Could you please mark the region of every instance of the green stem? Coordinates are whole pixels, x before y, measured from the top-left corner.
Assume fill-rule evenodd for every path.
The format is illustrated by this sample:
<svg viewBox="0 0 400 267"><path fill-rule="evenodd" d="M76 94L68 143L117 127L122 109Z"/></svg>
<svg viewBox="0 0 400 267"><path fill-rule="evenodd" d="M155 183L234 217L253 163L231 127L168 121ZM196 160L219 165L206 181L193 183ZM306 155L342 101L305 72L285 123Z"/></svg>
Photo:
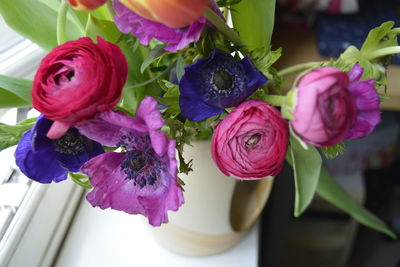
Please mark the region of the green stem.
<svg viewBox="0 0 400 267"><path fill-rule="evenodd" d="M397 28L393 28L391 31L391 33L400 34L400 29L398 26Z"/></svg>
<svg viewBox="0 0 400 267"><path fill-rule="evenodd" d="M222 18L215 13L212 9L208 8L205 13L204 16L207 20L211 22L220 32L228 38L231 42L240 47L245 47L245 46L234 29L230 28ZM246 52L245 50L242 52Z"/></svg>
<svg viewBox="0 0 400 267"><path fill-rule="evenodd" d="M107 1L109 2L106 2L105 6L108 12L111 17L111 19L113 19L115 15L115 12L112 5L112 1Z"/></svg>
<svg viewBox="0 0 400 267"><path fill-rule="evenodd" d="M295 65L289 67L279 71L278 74L278 75L282 77L285 76L307 69L315 67L322 64L324 62L306 62L308 63L303 63Z"/></svg>
<svg viewBox="0 0 400 267"><path fill-rule="evenodd" d="M263 97L263 100L274 106L281 106L286 103L287 103L287 98L286 96L276 95L267 95Z"/></svg>
<svg viewBox="0 0 400 267"><path fill-rule="evenodd" d="M365 59L372 60L377 59L377 58L389 55L396 54L400 53L400 46L390 46L392 47L387 47L376 50L372 52L365 56L367 58Z"/></svg>
<svg viewBox="0 0 400 267"><path fill-rule="evenodd" d="M58 45L60 45L66 42L67 38L66 37L66 21L69 5L66 1L62 1L62 2L59 9L57 19L57 39Z"/></svg>

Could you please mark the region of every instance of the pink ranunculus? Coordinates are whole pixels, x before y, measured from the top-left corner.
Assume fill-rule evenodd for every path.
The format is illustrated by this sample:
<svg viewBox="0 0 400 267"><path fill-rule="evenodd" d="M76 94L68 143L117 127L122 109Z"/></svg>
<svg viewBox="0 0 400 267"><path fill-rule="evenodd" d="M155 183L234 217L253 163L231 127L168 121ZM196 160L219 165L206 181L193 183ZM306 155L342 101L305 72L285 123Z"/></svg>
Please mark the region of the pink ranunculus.
<svg viewBox="0 0 400 267"><path fill-rule="evenodd" d="M98 37L98 44L94 43L90 38L85 37L77 40L67 42L53 49L42 61L38 69L34 79L32 91L32 101L33 107L42 113L47 118L54 121L54 122L47 135L49 138L54 139L61 137L74 123L91 118L98 113L110 110L117 104L120 99L123 87L127 78L128 66L125 57L119 47Z"/></svg>
<svg viewBox="0 0 400 267"><path fill-rule="evenodd" d="M354 124L356 116L356 107L355 102L349 90L349 78L347 74L334 67L321 67L308 73L301 79L296 88L297 92L296 100L297 102L293 112L295 119L291 121L291 125L294 131L306 142L318 146L331 146L337 144L345 139L350 128Z"/></svg>
<svg viewBox="0 0 400 267"><path fill-rule="evenodd" d="M287 123L281 116L279 111L267 103L257 100L251 100L242 103L237 107L222 121L217 126L213 135L211 147L212 157L220 170L226 175L249 180L260 179L267 176L275 176L281 171L287 150L289 132Z"/></svg>

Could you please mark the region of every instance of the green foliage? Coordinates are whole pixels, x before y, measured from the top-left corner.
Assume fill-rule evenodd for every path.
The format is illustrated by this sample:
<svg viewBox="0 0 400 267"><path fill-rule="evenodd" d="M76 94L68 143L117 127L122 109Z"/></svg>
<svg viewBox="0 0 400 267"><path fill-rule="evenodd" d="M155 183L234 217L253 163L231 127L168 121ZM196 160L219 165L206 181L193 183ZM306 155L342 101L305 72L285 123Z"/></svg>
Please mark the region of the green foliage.
<svg viewBox="0 0 400 267"><path fill-rule="evenodd" d="M32 119L28 119L21 122L16 125L9 125L1 123L0 124L0 151L6 148L17 144L25 132L32 128L35 123L37 119L38 118L30 118Z"/></svg>
<svg viewBox="0 0 400 267"><path fill-rule="evenodd" d="M333 146L325 147L321 147L321 151L325 156L326 158L331 159L343 154L345 150L345 143L343 142L340 143Z"/></svg>
<svg viewBox="0 0 400 267"><path fill-rule="evenodd" d="M398 46L397 37L397 32L392 30L392 29L395 24L393 21L389 21L382 24L378 27L375 28L370 31L363 45L360 50L363 55L368 56L368 54L378 49L387 47L392 46Z"/></svg>
<svg viewBox="0 0 400 267"><path fill-rule="evenodd" d="M61 1L53 0L0 0L0 12L7 24L17 32L37 44L45 50L50 50L57 45L57 38L56 33L58 7ZM70 14L67 18L67 40L75 40L83 35L83 26L78 18Z"/></svg>
<svg viewBox="0 0 400 267"><path fill-rule="evenodd" d="M97 36L100 36L107 41L110 42L116 43L120 39L122 35L121 33L113 22L106 20L99 19L94 16L90 14L89 14L85 30L85 34L86 36L91 38L94 42L97 42Z"/></svg>
<svg viewBox="0 0 400 267"><path fill-rule="evenodd" d="M271 66L281 57L282 53L281 47L276 50L272 50L269 48L263 47L250 51L250 57L252 60L254 65L264 76L268 78L268 84L273 86L276 93L281 93L281 87L283 80L278 74L276 69Z"/></svg>
<svg viewBox="0 0 400 267"><path fill-rule="evenodd" d="M28 80L22 79L1 75L0 76L0 108L22 107L26 107L31 106L31 93L32 81Z"/></svg>
<svg viewBox="0 0 400 267"><path fill-rule="evenodd" d="M165 80L159 81L160 86L165 92L163 96L164 97L161 97L157 98L159 102L167 106L166 108L162 110L163 113L165 117L172 118L176 118L180 113L181 112L179 104L179 99L180 93L178 85L173 84Z"/></svg>
<svg viewBox="0 0 400 267"><path fill-rule="evenodd" d="M229 7L236 4L240 3L243 0L218 0L216 1L218 6L221 7Z"/></svg>
<svg viewBox="0 0 400 267"><path fill-rule="evenodd" d="M88 176L84 174L78 173L69 172L69 176L73 182L74 182L78 185L86 189L92 189L92 187L90 183L89 177Z"/></svg>
<svg viewBox="0 0 400 267"><path fill-rule="evenodd" d="M231 6L237 12L232 12L232 19L234 27L239 33L241 39L248 48L252 50L265 47L269 47L271 39L274 24L275 6L275 0L245 0Z"/></svg>
<svg viewBox="0 0 400 267"><path fill-rule="evenodd" d="M370 56L377 50L384 48L398 45L397 39L398 31L393 28L395 22L386 22L370 31L361 49L360 50L353 46L348 47L341 55L337 61L331 64L338 67L344 71L349 71L353 65L358 61L364 70L362 79L371 78L376 79L376 87L385 87L387 82L386 77L386 65L390 64L391 60L391 56L387 56L370 60Z"/></svg>
<svg viewBox="0 0 400 267"><path fill-rule="evenodd" d="M317 194L332 204L346 212L359 222L359 223L383 233L395 239L396 235L378 218L355 201L329 174L323 167L321 173L319 179L317 190Z"/></svg>
<svg viewBox="0 0 400 267"><path fill-rule="evenodd" d="M322 164L322 160L319 153L316 148L310 145L305 149L297 139L291 136L289 149L287 157L288 162L292 165L294 172L295 185L296 189L295 202L295 206L294 215L297 217L301 215L304 212L311 202L314 196L318 183L321 168Z"/></svg>
<svg viewBox="0 0 400 267"><path fill-rule="evenodd" d="M148 56L143 62L140 68L140 72L143 74L146 69L155 61L159 59L165 54L167 53L164 49L164 47L165 45L160 44L151 49Z"/></svg>
<svg viewBox="0 0 400 267"><path fill-rule="evenodd" d="M180 56L179 56L176 63L176 73L178 81L180 81L183 76L185 72L185 66L184 59Z"/></svg>

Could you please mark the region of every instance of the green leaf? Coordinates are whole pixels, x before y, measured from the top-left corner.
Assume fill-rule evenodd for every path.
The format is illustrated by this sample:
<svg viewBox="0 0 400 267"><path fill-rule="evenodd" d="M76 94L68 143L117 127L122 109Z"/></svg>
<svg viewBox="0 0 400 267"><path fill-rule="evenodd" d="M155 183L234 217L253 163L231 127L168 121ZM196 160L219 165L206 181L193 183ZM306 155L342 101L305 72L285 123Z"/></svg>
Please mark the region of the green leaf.
<svg viewBox="0 0 400 267"><path fill-rule="evenodd" d="M32 81L8 76L0 75L0 108L22 107L26 107L31 106L31 93Z"/></svg>
<svg viewBox="0 0 400 267"><path fill-rule="evenodd" d="M0 12L7 24L17 32L37 44L45 50L50 50L57 45L56 26L57 28L57 14L58 10L51 8L60 2L56 0L47 0L48 3L38 0L0 0ZM82 36L83 32L83 28L79 21L70 16L67 16L67 40L74 40Z"/></svg>
<svg viewBox="0 0 400 267"><path fill-rule="evenodd" d="M290 140L289 155L288 160L291 164L293 166L295 182L296 191L295 200L295 206L294 215L297 217L301 215L310 204L314 196L318 183L322 162L321 156L315 147L309 145L307 149L304 148L297 139L292 136L291 135Z"/></svg>
<svg viewBox="0 0 400 267"><path fill-rule="evenodd" d="M69 172L69 176L73 182L74 182L80 186L86 189L92 189L92 187L90 183L90 181L87 175L79 173L75 173Z"/></svg>
<svg viewBox="0 0 400 267"><path fill-rule="evenodd" d="M167 52L163 49L165 45L161 45L161 44L156 46L149 52L149 56L143 62L140 68L140 73L142 73L143 75L144 72L150 64L159 58L164 54Z"/></svg>
<svg viewBox="0 0 400 267"><path fill-rule="evenodd" d="M16 125L9 125L1 123L0 124L0 151L6 148L17 144L24 133L33 127L37 119L38 118L30 118L32 119L28 119L21 122Z"/></svg>
<svg viewBox="0 0 400 267"><path fill-rule="evenodd" d="M178 81L180 81L185 72L185 63L183 62L183 58L180 56L179 56L176 63L176 73Z"/></svg>
<svg viewBox="0 0 400 267"><path fill-rule="evenodd" d="M89 14L87 23L85 31L85 35L89 37L95 42L97 42L97 36L99 36L103 37L106 41L116 43L120 38L122 34L121 33L113 22L111 21L99 19L94 16L93 15Z"/></svg>
<svg viewBox="0 0 400 267"><path fill-rule="evenodd" d="M321 147L321 150L323 154L324 154L326 158L331 159L343 154L345 150L345 143L343 142L339 142L341 143L332 146L326 147Z"/></svg>
<svg viewBox="0 0 400 267"><path fill-rule="evenodd" d="M269 47L271 39L274 24L275 4L276 0L244 0L239 3L232 6L234 10L232 13L232 19L235 29L238 30L240 37L244 44L251 50L264 47Z"/></svg>
<svg viewBox="0 0 400 267"><path fill-rule="evenodd" d="M370 31L363 45L360 50L362 54L367 55L371 52L380 48L381 48L398 45L397 40L397 34L391 31L395 23L393 21L389 21L382 24L378 27L375 28Z"/></svg>
<svg viewBox="0 0 400 267"><path fill-rule="evenodd" d="M329 174L324 168L322 168L317 189L317 194L332 204L346 212L359 222L359 223L383 233L395 239L396 235L387 227L385 223L355 201Z"/></svg>

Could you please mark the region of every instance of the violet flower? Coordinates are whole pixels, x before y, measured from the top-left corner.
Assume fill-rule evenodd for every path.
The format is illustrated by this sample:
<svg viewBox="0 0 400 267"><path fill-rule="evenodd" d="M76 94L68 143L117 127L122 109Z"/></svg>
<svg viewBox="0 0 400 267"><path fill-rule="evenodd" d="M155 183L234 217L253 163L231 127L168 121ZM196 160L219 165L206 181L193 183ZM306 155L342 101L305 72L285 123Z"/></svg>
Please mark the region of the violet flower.
<svg viewBox="0 0 400 267"><path fill-rule="evenodd" d="M225 108L237 106L264 84L267 80L253 65L249 58L245 57L239 62L229 55L218 50L214 50L207 58L202 58L185 68L185 73L181 79L179 84L180 92L179 104L183 115L191 121L200 121L222 113Z"/></svg>
<svg viewBox="0 0 400 267"><path fill-rule="evenodd" d="M124 211L130 214L141 214L147 217L151 225L157 226L168 221L168 210L176 211L183 203L183 195L182 190L177 180L177 162L175 158L175 140L168 139L160 129L165 124L157 107L157 103L152 97L146 97L140 104L135 117L128 117L124 113L112 111L99 114L93 119L85 123L80 123L77 127L81 133L105 145L115 147L122 147L124 152L111 152L105 153L88 161L80 170L88 175L93 189L87 196L88 202L103 209L110 208Z"/></svg>
<svg viewBox="0 0 400 267"><path fill-rule="evenodd" d="M373 79L369 79L362 81L360 81L362 75L364 71L360 64L356 63L349 72L348 74L350 81L349 88L348 88L353 97L356 108L356 116L355 121L348 131L346 139L357 139L362 138L369 135L374 130L376 125L380 122L381 118L379 104L380 106L380 100L379 95L377 91L374 86L375 80Z"/></svg>
<svg viewBox="0 0 400 267"><path fill-rule="evenodd" d="M114 0L113 5L116 15L114 21L120 31L126 34L130 33L139 39L141 44L146 45L154 38L162 42L169 43L164 49L171 52L176 52L184 48L190 43L198 41L203 29L206 24L206 20L203 16L187 27L178 29L171 28L161 23L146 19L140 16L117 0Z"/></svg>
<svg viewBox="0 0 400 267"><path fill-rule="evenodd" d="M32 129L26 132L22 137L16 149L16 163L22 172L29 178L41 183L59 182L67 178L68 171L77 172L83 164L91 158L104 152L102 146L98 143L90 140L79 134L76 128L70 128L67 133L60 138L55 140L49 139L46 135L53 122L41 115Z"/></svg>

